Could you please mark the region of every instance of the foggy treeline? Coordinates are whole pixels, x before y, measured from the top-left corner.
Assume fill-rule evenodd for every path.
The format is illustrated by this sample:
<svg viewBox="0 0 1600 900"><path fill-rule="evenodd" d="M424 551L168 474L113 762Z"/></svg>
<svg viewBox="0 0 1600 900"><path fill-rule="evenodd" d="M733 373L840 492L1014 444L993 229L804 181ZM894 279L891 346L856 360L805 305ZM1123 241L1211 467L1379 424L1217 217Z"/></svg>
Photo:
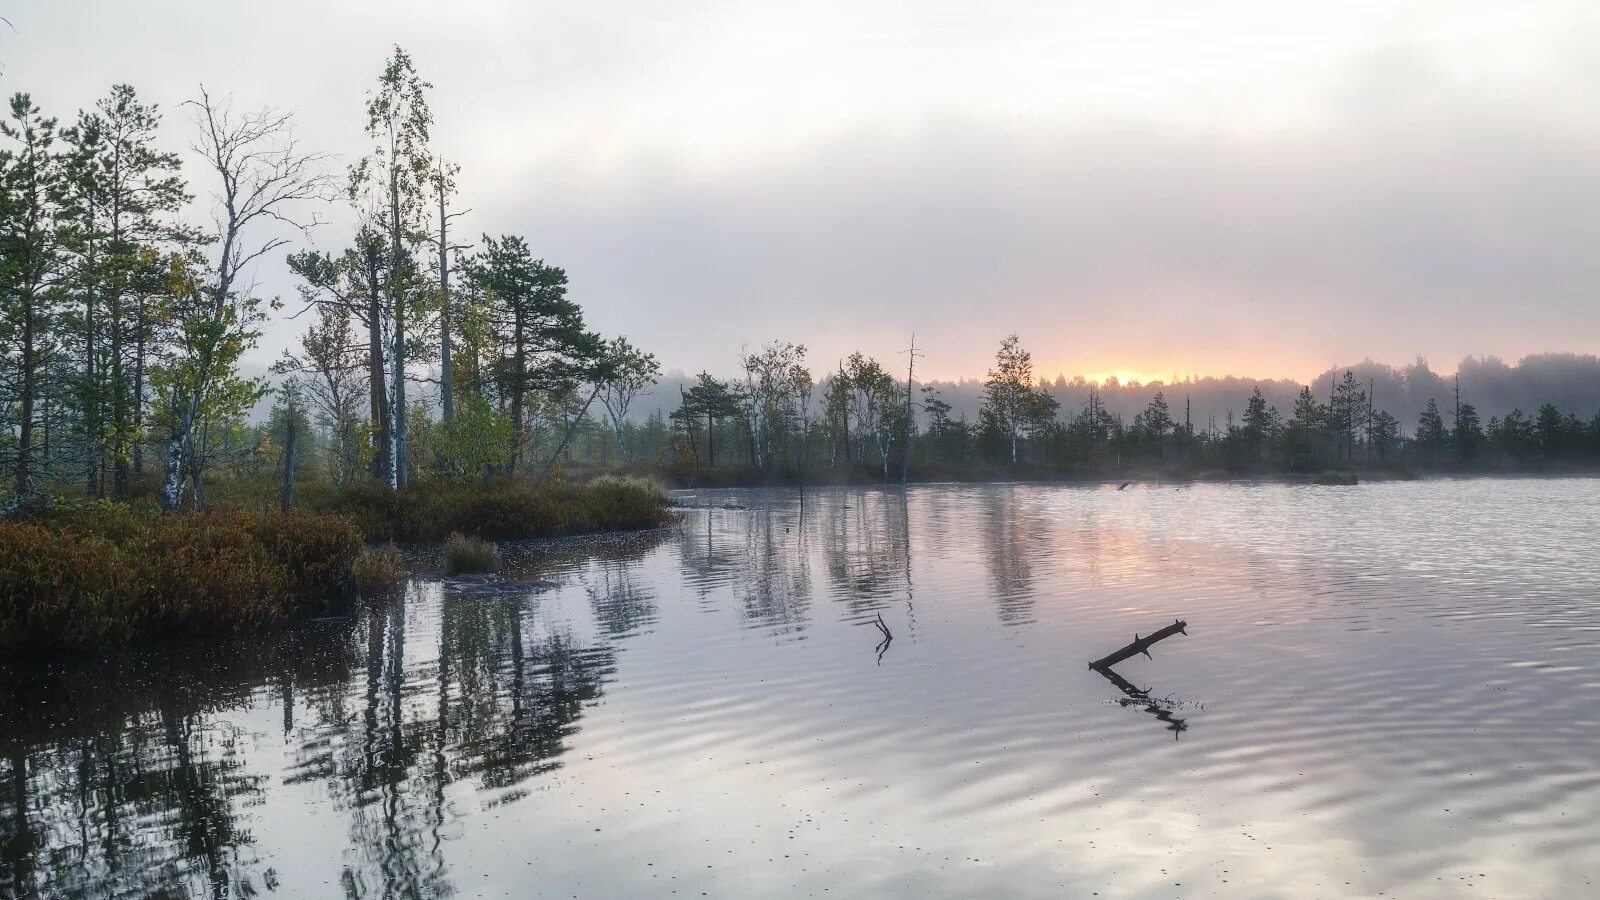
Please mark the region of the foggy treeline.
<svg viewBox="0 0 1600 900"><path fill-rule="evenodd" d="M1594 356L1552 355L1529 357L1513 368L1493 359L1466 361L1447 379L1419 361L1400 369L1369 363L1332 372L1312 384L1207 378L1148 384L1038 379L1019 335L1002 339L986 379L952 384L899 379L880 362L858 353L813 377L803 346L777 341L742 357L744 374L724 381L702 372L690 383L662 384L676 393L639 422L624 423L637 455L711 478L742 469L750 478L896 478L1097 476L1217 471L1260 473L1354 468L1489 470L1591 466L1600 462L1600 400L1594 379L1600 364Z"/></svg>
<svg viewBox="0 0 1600 900"><path fill-rule="evenodd" d="M1479 408L1497 410L1535 410L1547 402L1572 410L1600 410L1600 356L1569 353L1532 354L1511 365L1494 356L1465 358L1454 371L1438 372L1424 358L1400 367L1368 360L1346 367L1332 367L1317 375L1310 384L1325 394L1347 368L1370 389L1380 405L1407 423L1414 422L1430 398L1441 401L1453 391L1453 376L1459 371L1463 386L1478 402ZM1212 419L1223 428L1229 412L1240 416L1253 390L1258 386L1269 403L1283 409L1291 408L1303 384L1288 378L1255 378L1240 376L1186 376L1179 379L1123 382L1113 377L1100 381L1058 375L1042 382L1064 407L1077 408L1087 402L1091 387L1109 412L1129 420L1144 409L1154 391L1162 391L1180 412L1186 400L1197 428L1204 430ZM985 389L983 377L954 380L916 379L917 387L934 386L955 415L977 420ZM657 391L637 404L636 417L641 421L653 412L668 415L677 404L679 388L693 385L694 378L676 370L663 373Z"/></svg>

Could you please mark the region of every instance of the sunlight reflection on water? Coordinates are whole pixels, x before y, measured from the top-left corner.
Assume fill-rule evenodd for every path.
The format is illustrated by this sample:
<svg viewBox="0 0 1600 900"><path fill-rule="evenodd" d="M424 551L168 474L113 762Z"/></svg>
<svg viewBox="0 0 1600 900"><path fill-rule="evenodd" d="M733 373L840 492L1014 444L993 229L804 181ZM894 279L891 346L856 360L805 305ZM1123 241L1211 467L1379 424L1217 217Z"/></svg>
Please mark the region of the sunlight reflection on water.
<svg viewBox="0 0 1600 900"><path fill-rule="evenodd" d="M682 525L652 534L502 547L513 578L556 582L500 597L425 578L410 583L403 598L234 644L9 673L0 728L0 895L13 896L196 895L274 889L282 896L649 896L676 893L718 896L1337 896L1586 896L1600 867L1600 611L1595 536L1600 480L1487 479L1322 487L1282 485L1139 485L1126 491L1033 485L681 493ZM1179 617L1190 629L1116 669L1140 700L1084 664ZM878 616L894 634L880 661Z"/></svg>

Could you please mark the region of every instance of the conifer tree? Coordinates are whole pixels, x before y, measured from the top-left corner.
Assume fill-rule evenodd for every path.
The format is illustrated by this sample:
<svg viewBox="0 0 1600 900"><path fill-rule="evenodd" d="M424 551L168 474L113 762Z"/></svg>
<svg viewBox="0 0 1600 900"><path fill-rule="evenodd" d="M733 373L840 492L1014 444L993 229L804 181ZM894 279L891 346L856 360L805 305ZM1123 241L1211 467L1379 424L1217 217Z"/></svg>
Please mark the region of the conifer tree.
<svg viewBox="0 0 1600 900"><path fill-rule="evenodd" d="M0 132L14 144L0 155L0 271L4 292L0 297L0 337L5 344L4 367L6 398L15 404L16 443L12 462L12 492L15 503L33 495L39 464L35 435L40 422L40 402L47 389L43 377L54 351L54 333L59 311L55 286L59 276L60 249L56 224L61 157L54 148L57 120L44 117L28 94L18 93L10 101L8 118L0 121Z"/></svg>
<svg viewBox="0 0 1600 900"><path fill-rule="evenodd" d="M1438 460L1447 439L1447 431L1435 398L1429 398L1422 413L1420 414L1416 431L1416 440L1425 460L1432 461Z"/></svg>
<svg viewBox="0 0 1600 900"><path fill-rule="evenodd" d="M392 489L405 486L407 479L407 428L406 375L411 333L419 319L423 299L414 254L423 237L422 212L434 169L428 147L432 118L425 95L431 85L419 78L407 53L396 45L367 104L366 132L374 147L352 168L348 185L352 202L375 211L372 224L384 235L384 316L388 321L389 339L387 348L389 389L385 477Z"/></svg>

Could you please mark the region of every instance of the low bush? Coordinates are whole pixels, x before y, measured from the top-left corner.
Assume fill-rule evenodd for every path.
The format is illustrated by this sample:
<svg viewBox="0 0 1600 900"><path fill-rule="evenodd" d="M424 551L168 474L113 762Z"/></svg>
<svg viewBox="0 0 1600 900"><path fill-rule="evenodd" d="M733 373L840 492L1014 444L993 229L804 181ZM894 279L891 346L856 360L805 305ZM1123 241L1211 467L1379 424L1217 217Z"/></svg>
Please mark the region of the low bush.
<svg viewBox="0 0 1600 900"><path fill-rule="evenodd" d="M70 509L56 509L31 520L0 522L0 647L36 649L103 646L153 637L202 632L238 633L281 617L301 603L328 598L342 590L361 545L360 534L347 519L304 513L282 514L224 510L163 515L112 504L97 504Z"/></svg>
<svg viewBox="0 0 1600 900"><path fill-rule="evenodd" d="M1354 472L1336 471L1325 471L1315 476L1314 483L1318 485L1342 486L1358 485L1358 477Z"/></svg>
<svg viewBox="0 0 1600 900"><path fill-rule="evenodd" d="M495 545L487 541L466 536L458 532L450 535L445 541L444 548L447 571L451 574L473 574L494 572L499 566L499 554Z"/></svg>
<svg viewBox="0 0 1600 900"><path fill-rule="evenodd" d="M388 544L369 546L353 561L353 576L357 588L362 594L369 595L383 593L395 588L409 576L397 547L392 542Z"/></svg>
<svg viewBox="0 0 1600 900"><path fill-rule="evenodd" d="M586 485L522 480L500 482L489 487L443 482L420 483L395 492L380 484L353 485L346 490L316 497L312 502L320 510L350 517L368 540L439 540L454 532L486 538L513 539L650 528L670 521L664 490L645 479L599 478Z"/></svg>

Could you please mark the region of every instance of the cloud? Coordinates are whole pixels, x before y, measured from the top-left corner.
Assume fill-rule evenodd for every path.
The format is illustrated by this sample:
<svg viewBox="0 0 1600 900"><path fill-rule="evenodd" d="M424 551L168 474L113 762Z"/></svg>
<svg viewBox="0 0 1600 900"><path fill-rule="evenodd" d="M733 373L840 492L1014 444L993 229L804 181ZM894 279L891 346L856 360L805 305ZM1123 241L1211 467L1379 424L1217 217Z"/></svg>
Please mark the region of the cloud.
<svg viewBox="0 0 1600 900"><path fill-rule="evenodd" d="M968 3L815 5L804 15L742 4L601 7L590 4L280 4L269 9L173 2L137 11L110 5L45 4L20 11L0 45L8 88L28 89L64 120L122 80L168 110L169 145L183 147L188 122L174 108L202 80L250 105L295 107L306 143L354 159L362 153L361 104L390 44L404 43L433 84L439 147L462 165L463 234L522 232L548 261L565 266L596 327L632 337L674 367L729 371L741 345L779 338L808 343L819 366L856 347L887 359L917 331L930 375L981 374L1000 336L1016 329L1049 373L1229 371L1307 377L1336 360L1592 349L1600 339L1594 198L1600 195L1595 81L1600 12L1566 4L1406 6L1354 3L1315 11L1232 1L1188 13L1165 6L1003 4L976 16ZM260 272L264 292L294 295L281 265ZM273 357L298 328L278 324L260 354ZM316 240L325 247L347 239L338 212ZM208 189L198 165L189 171L198 194Z"/></svg>
<svg viewBox="0 0 1600 900"><path fill-rule="evenodd" d="M489 214L525 231L566 265L603 328L637 333L677 366L729 360L740 342L778 337L812 343L831 356L857 345L887 355L916 330L939 374L979 373L1001 334L1019 330L1039 358L1080 372L1133 356L1146 366L1243 367L1305 377L1333 359L1391 358L1592 347L1600 337L1599 280L1600 135L1587 118L1529 104L1522 94L1487 95L1415 57L1378 53L1334 91L1318 125L1242 135L1115 118L1059 124L972 115L938 116L911 130L859 125L784 154L710 169L679 159L643 156L628 162L543 159L525 178L530 187Z"/></svg>

